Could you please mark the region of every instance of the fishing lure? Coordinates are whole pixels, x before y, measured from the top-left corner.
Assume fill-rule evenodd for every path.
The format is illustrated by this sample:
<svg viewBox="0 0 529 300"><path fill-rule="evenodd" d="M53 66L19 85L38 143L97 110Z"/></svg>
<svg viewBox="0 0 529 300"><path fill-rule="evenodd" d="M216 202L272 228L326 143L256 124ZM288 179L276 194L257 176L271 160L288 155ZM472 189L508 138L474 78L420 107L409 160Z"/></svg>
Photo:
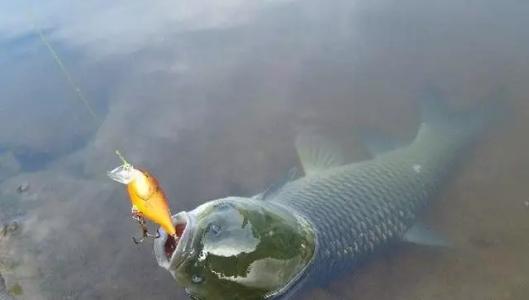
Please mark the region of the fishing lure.
<svg viewBox="0 0 529 300"><path fill-rule="evenodd" d="M147 171L135 168L128 162L124 158L118 150L116 153L122 162L121 165L106 174L113 180L126 185L128 194L132 205L131 211L132 217L140 226L142 233L141 239L133 237L133 241L137 244L142 243L146 237L156 239L161 235L158 232L154 234L149 232L145 221L149 220L159 225L163 228L166 233L178 239L175 227L172 222L170 209L165 195L156 178Z"/></svg>

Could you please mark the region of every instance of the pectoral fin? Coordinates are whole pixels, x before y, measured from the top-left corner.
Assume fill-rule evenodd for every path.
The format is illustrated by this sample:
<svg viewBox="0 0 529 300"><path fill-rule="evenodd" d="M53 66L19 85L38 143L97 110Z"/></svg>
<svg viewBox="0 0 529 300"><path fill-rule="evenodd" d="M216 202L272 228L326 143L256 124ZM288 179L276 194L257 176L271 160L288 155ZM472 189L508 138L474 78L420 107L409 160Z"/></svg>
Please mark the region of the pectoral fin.
<svg viewBox="0 0 529 300"><path fill-rule="evenodd" d="M404 234L403 239L404 241L416 244L437 247L451 247L451 243L447 239L431 230L420 224L417 224L408 229L408 231Z"/></svg>

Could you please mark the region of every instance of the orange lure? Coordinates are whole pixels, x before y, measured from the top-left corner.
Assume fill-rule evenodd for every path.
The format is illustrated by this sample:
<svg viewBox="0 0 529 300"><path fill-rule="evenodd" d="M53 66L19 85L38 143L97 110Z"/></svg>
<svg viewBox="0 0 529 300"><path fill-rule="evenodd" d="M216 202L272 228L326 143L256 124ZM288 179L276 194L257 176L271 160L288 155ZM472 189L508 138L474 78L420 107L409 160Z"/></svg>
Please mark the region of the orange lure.
<svg viewBox="0 0 529 300"><path fill-rule="evenodd" d="M136 211L146 218L159 225L170 235L174 235L176 231L171 219L171 214L166 197L159 185L158 181L146 171L138 170L136 178L127 185L127 189L132 205L132 212Z"/></svg>
<svg viewBox="0 0 529 300"><path fill-rule="evenodd" d="M116 181L127 185L127 189L132 206L132 215L142 226L144 233L144 237L148 236L145 225L145 218L159 225L168 234L174 236L176 235L175 227L172 222L170 209L166 197L159 184L156 178L146 171L135 168L124 159L119 152L116 152L123 162L122 165L107 173L110 178Z"/></svg>

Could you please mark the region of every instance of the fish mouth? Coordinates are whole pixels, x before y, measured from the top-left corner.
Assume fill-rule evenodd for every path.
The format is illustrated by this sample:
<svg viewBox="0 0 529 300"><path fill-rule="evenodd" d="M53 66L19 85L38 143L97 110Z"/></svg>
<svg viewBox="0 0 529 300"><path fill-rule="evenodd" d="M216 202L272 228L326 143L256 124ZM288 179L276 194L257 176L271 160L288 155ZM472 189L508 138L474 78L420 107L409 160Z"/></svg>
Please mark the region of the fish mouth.
<svg viewBox="0 0 529 300"><path fill-rule="evenodd" d="M173 273L185 260L191 253L192 241L195 229L195 218L189 213L184 211L172 216L173 225L175 226L177 238L171 235L167 234L164 230L160 228L160 237L155 240L154 245L154 253L159 266Z"/></svg>

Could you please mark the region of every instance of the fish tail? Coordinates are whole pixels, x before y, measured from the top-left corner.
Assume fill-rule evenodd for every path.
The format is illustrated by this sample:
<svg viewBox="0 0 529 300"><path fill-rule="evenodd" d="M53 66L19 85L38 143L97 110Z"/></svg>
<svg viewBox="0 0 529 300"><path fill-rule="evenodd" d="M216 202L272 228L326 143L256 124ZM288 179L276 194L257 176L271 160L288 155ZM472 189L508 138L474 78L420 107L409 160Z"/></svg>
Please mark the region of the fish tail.
<svg viewBox="0 0 529 300"><path fill-rule="evenodd" d="M420 131L426 129L435 131L440 134L464 138L468 138L480 136L480 134L492 124L497 122L506 116L506 109L504 103L504 90L500 90L483 101L480 101L477 106L467 111L455 111L450 109L439 91L431 91L421 100L422 122Z"/></svg>

